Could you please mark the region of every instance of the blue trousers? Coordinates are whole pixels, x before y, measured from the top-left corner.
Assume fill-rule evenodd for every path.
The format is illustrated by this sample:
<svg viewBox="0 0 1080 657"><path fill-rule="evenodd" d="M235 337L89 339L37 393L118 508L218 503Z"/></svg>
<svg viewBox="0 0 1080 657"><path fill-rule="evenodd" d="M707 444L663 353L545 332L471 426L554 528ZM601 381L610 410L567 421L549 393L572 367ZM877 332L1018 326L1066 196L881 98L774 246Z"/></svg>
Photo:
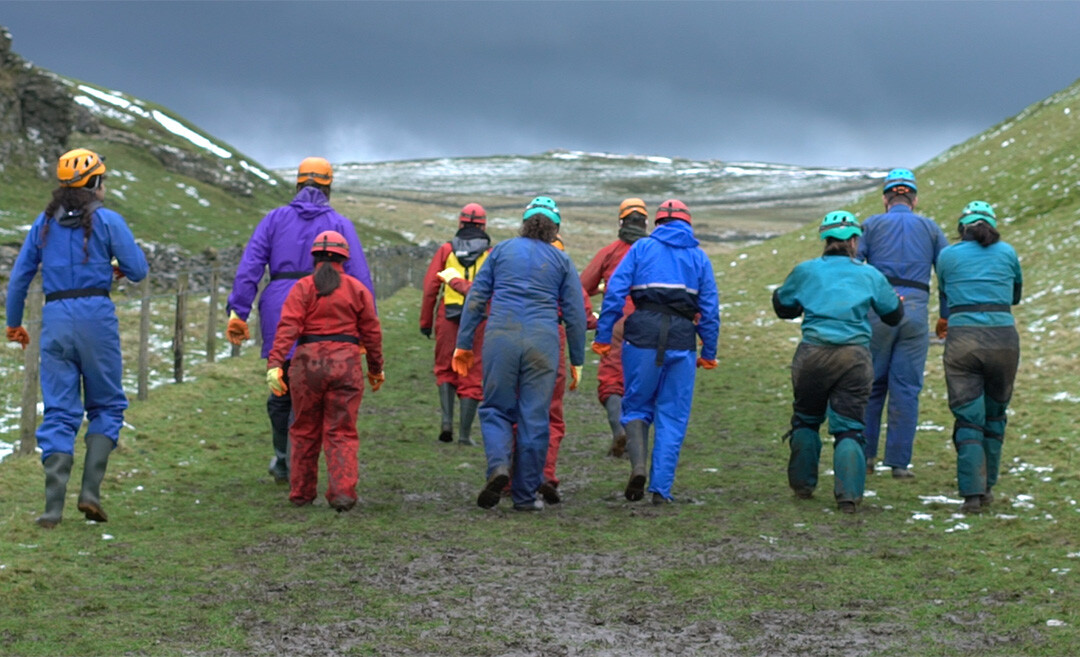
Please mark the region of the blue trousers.
<svg viewBox="0 0 1080 657"><path fill-rule="evenodd" d="M485 330L482 355L483 397L478 409L488 466L488 477L500 465L512 470L511 494L514 504L527 504L534 501L536 492L543 480L543 471L549 444L549 411L554 389L560 353L557 325L552 324L549 330L536 329L523 331L520 324L508 327L492 325L490 320ZM514 424L517 428L516 446L514 439Z"/></svg>
<svg viewBox="0 0 1080 657"><path fill-rule="evenodd" d="M874 377L864 417L867 458L874 458L877 454L883 411L887 400L887 428L883 464L892 467L905 468L911 463L913 447L919 413L919 395L923 386L924 373L929 344L926 305L908 300L905 303L905 317L897 327L890 327L881 322L876 316L872 316L872 338L870 348L873 361Z"/></svg>
<svg viewBox="0 0 1080 657"><path fill-rule="evenodd" d="M101 434L117 442L128 402L122 387L122 365L118 322L112 302L103 296L60 300L46 303L43 310L41 345L41 384L44 407L43 419L36 431L37 442L42 451L43 461L55 453L73 454L75 440L85 413L89 424L87 434Z"/></svg>
<svg viewBox="0 0 1080 657"><path fill-rule="evenodd" d="M631 421L640 420L656 428L650 468L648 491L662 495L666 499L670 499L679 457L689 420L695 383L696 367L696 350L665 350L662 366L656 364L657 350L636 347L628 342L623 342L622 358L625 387L622 403L621 421L624 426Z"/></svg>

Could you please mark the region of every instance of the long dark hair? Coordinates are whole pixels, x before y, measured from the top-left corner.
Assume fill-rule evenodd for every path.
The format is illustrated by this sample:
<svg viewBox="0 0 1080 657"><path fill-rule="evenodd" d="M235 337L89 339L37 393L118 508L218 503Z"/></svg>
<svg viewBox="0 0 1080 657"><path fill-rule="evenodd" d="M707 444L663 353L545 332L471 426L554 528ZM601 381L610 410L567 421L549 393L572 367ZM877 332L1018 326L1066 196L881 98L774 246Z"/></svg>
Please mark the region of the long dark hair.
<svg viewBox="0 0 1080 657"><path fill-rule="evenodd" d="M832 237L827 237L823 253L823 256L836 255L843 255L854 258L856 252L856 241L850 238L842 240Z"/></svg>
<svg viewBox="0 0 1080 657"><path fill-rule="evenodd" d="M296 184L296 192L298 192L305 187L313 187L321 191L329 201L331 194L331 185L320 184L312 180L307 180Z"/></svg>
<svg viewBox="0 0 1080 657"><path fill-rule="evenodd" d="M313 278L318 297L324 297L335 291L341 285L341 276L331 263L342 263L346 258L340 254L323 252L314 255L315 271Z"/></svg>
<svg viewBox="0 0 1080 657"><path fill-rule="evenodd" d="M559 226L542 214L538 214L524 221L520 232L520 236L532 239L536 239L550 244L558 234Z"/></svg>
<svg viewBox="0 0 1080 657"><path fill-rule="evenodd" d="M45 245L50 227L53 219L59 219L58 214L62 211L69 214L81 213L78 225L83 229L83 239L84 263L88 258L88 243L92 230L93 205L98 204L96 191L99 181L91 179L87 186L75 188L69 187L58 187L53 191L51 200L44 209L46 220L43 227L41 237L41 247ZM100 180L100 175L93 177Z"/></svg>
<svg viewBox="0 0 1080 657"><path fill-rule="evenodd" d="M986 222L982 221L976 221L969 224L958 224L958 233L962 241L977 241L983 248L992 245L1000 240L1000 234L996 229Z"/></svg>

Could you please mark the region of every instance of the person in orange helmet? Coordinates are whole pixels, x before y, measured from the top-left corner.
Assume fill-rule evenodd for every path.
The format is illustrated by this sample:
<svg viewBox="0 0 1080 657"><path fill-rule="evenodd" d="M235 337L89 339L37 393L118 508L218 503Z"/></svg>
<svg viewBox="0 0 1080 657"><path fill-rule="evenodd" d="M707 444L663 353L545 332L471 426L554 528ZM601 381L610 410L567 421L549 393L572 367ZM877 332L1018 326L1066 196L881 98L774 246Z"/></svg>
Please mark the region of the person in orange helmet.
<svg viewBox="0 0 1080 657"><path fill-rule="evenodd" d="M453 442L453 417L455 400L460 399L459 443L466 445L476 445L471 436L471 428L483 395L481 383L481 367L475 367L465 376L456 375L452 367L452 359L458 332L458 327L465 298L478 271L491 249L491 240L485 229L487 220L486 211L479 203L468 203L459 212L458 230L453 238L439 247L431 260L424 279L420 319L420 333L430 339L434 328L435 339L434 370L441 408L441 424L438 439L443 442ZM475 332L473 351L479 355L482 351L484 324L483 320Z"/></svg>
<svg viewBox="0 0 1080 657"><path fill-rule="evenodd" d="M317 495L318 458L321 447L326 453L329 482L326 497L331 507L340 512L350 510L357 502L358 464L357 415L364 389L360 355L366 355L368 381L375 392L384 382L381 329L371 292L362 282L347 274L343 266L350 256L348 241L337 231L324 231L317 236L311 248L315 272L297 281L286 298L268 359L267 383L272 394L279 397L290 391L294 420L291 426L290 501L297 507L312 503ZM288 385L284 379L283 365L295 345Z"/></svg>

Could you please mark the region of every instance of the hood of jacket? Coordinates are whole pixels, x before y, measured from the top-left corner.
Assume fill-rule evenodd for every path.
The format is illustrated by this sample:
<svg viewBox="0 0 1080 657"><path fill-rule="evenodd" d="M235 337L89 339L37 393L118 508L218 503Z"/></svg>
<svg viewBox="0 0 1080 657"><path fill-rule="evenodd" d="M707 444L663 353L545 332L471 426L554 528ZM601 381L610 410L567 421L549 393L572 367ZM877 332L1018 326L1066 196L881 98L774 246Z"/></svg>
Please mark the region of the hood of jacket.
<svg viewBox="0 0 1080 657"><path fill-rule="evenodd" d="M303 187L296 195L289 205L294 209L301 220L311 221L322 215L332 211L332 209L326 196L319 189L312 187Z"/></svg>
<svg viewBox="0 0 1080 657"><path fill-rule="evenodd" d="M68 228L75 228L81 226L84 215L91 215L104 205L101 202L94 200L84 208L69 210L63 207L58 208L52 218L56 220L62 226Z"/></svg>
<svg viewBox="0 0 1080 657"><path fill-rule="evenodd" d="M681 220L672 220L656 227L648 236L667 245L678 248L690 248L697 247L700 243L698 239L694 236L692 226L686 222Z"/></svg>

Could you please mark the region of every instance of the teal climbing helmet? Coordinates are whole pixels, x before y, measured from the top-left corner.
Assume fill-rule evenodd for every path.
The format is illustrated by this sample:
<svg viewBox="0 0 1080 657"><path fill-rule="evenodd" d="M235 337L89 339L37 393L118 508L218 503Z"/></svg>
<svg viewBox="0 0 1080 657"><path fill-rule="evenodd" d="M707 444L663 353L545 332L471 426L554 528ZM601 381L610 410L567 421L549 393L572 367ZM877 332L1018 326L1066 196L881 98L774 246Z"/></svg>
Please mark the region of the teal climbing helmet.
<svg viewBox="0 0 1080 657"><path fill-rule="evenodd" d="M823 219L819 228L820 239L824 240L829 237L840 240L846 240L853 236L861 236L862 232L859 222L853 214L845 211L835 211L827 214Z"/></svg>
<svg viewBox="0 0 1080 657"><path fill-rule="evenodd" d="M896 187L902 186L909 188L912 193L917 193L917 188L914 173L907 169L898 168L890 171L885 178L883 188L883 192L887 192Z"/></svg>
<svg viewBox="0 0 1080 657"><path fill-rule="evenodd" d="M557 225L561 225L561 216L557 205L555 201L549 197L543 196L538 196L531 201L527 206L523 214L523 221L529 219L538 214L543 215Z"/></svg>
<svg viewBox="0 0 1080 657"><path fill-rule="evenodd" d="M984 221L992 227L996 229L997 224L995 212L990 204L983 201L971 201L966 205L958 221L959 225L965 225L980 221Z"/></svg>

